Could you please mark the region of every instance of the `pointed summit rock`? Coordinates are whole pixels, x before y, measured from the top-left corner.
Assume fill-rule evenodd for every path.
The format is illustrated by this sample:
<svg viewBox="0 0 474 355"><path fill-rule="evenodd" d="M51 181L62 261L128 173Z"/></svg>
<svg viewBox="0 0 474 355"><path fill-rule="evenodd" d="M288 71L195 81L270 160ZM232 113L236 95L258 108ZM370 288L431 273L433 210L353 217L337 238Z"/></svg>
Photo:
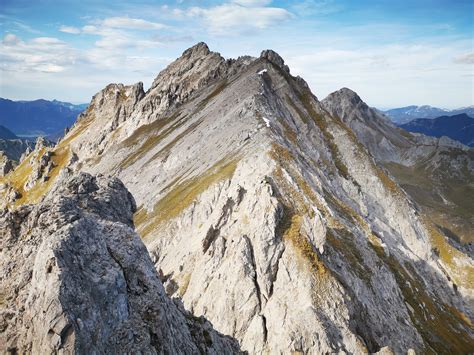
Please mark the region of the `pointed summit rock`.
<svg viewBox="0 0 474 355"><path fill-rule="evenodd" d="M282 57L276 52L270 49L266 49L268 50L263 50L261 53L260 58L263 58L267 60L273 64L277 66L283 70L287 73L290 73L289 67L286 65Z"/></svg>

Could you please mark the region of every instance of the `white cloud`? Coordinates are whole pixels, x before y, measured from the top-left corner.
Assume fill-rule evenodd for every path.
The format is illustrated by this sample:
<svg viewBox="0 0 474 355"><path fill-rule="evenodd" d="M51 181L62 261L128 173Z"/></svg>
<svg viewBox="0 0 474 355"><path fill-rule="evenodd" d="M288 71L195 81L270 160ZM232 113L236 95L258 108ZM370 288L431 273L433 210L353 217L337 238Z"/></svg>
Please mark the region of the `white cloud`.
<svg viewBox="0 0 474 355"><path fill-rule="evenodd" d="M35 44L46 45L53 45L51 46L58 45L63 45L66 43L56 38L50 37L38 37L31 40L31 42Z"/></svg>
<svg viewBox="0 0 474 355"><path fill-rule="evenodd" d="M254 7L241 6L235 3L229 3L209 8L193 7L188 10L188 15L192 17L198 17L202 19L204 24L212 34L236 34L248 32L259 29L263 29L278 24L291 18L292 14L283 8L258 6ZM243 0L242 2L258 5L265 2L260 1L247 1Z"/></svg>
<svg viewBox="0 0 474 355"><path fill-rule="evenodd" d="M370 105L380 105L401 106L411 104L428 104L436 106L447 106L472 104L470 97L472 90L467 80L461 78L466 74L466 67L452 65L452 54L461 51L462 45L458 48L454 43L451 47L432 44L414 45L406 45L390 45L367 47L359 49L348 49L320 48L316 50L288 48L292 51L285 58L293 73L302 76L310 85L315 94L321 99L331 92L347 86L355 91Z"/></svg>
<svg viewBox="0 0 474 355"><path fill-rule="evenodd" d="M106 27L118 28L133 29L143 30L152 29L162 29L168 27L165 25L160 23L152 22L141 19L132 18L126 17L111 17L103 20L102 25Z"/></svg>
<svg viewBox="0 0 474 355"><path fill-rule="evenodd" d="M14 45L19 43L20 41L19 37L16 36L16 35L9 33L7 34L6 34L3 40L3 44L6 45Z"/></svg>
<svg viewBox="0 0 474 355"><path fill-rule="evenodd" d="M0 59L2 71L27 73L36 72L57 73L65 70L69 67L74 64L77 55L75 51L57 38L49 37L40 37L34 38L28 41L23 41L18 37L8 33L3 40L3 45L0 49Z"/></svg>
<svg viewBox="0 0 474 355"><path fill-rule="evenodd" d="M474 53L468 53L456 57L454 58L454 62L460 64L474 64Z"/></svg>
<svg viewBox="0 0 474 355"><path fill-rule="evenodd" d="M61 32L72 34L77 34L81 33L81 30L79 28L71 26L61 26L59 29L60 33Z"/></svg>
<svg viewBox="0 0 474 355"><path fill-rule="evenodd" d="M264 6L268 5L273 1L271 0L232 0L231 2L239 5L252 7L255 6Z"/></svg>

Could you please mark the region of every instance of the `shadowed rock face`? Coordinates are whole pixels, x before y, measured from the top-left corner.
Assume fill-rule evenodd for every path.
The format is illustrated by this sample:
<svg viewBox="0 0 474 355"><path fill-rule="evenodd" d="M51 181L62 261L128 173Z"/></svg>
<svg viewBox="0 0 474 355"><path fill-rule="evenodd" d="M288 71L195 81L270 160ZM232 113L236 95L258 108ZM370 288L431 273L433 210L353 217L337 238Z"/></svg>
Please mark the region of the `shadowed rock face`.
<svg viewBox="0 0 474 355"><path fill-rule="evenodd" d="M146 249L133 229L132 214L135 209L134 199L119 180L102 177L95 178L85 173L71 178L66 178L39 204L22 208L13 212L4 212L0 218L2 240L1 265L1 352L34 353L34 354L59 352L74 353L173 353L177 348L186 353L208 352L217 354L238 352L237 342L214 331L210 323L203 318L197 318L186 312L180 304L167 297Z"/></svg>
<svg viewBox="0 0 474 355"><path fill-rule="evenodd" d="M133 195L137 206L134 221L169 294L180 299L194 315L207 317L218 331L238 339L243 349L253 353L316 353L393 351L400 354L412 349L422 352L470 351L472 340L472 259L445 241L418 210L412 200L387 174L380 162L383 157L393 156L391 161L404 162L412 138L391 134L393 127L371 112L359 97L345 88L340 101L327 106L312 94L303 79L291 75L282 58L268 49L259 58L243 57L227 61L201 43L187 51L160 73L147 93L139 89L140 85L108 87L95 96L88 110L55 149L67 148L77 156L68 169L118 176ZM413 159L423 156L433 143L427 142ZM4 179L18 184L18 176L14 175ZM371 151L381 143L386 149ZM29 159L20 169L27 170Z"/></svg>

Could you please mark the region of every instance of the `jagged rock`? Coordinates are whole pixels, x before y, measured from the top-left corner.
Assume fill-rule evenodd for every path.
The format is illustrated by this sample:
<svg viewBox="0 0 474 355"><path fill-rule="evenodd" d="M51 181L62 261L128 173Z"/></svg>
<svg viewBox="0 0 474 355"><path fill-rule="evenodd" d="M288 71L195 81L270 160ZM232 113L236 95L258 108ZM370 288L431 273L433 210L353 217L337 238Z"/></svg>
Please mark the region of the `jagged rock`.
<svg viewBox="0 0 474 355"><path fill-rule="evenodd" d="M5 155L3 151L0 151L0 176L4 176L8 174L9 172L13 170L14 166L12 161Z"/></svg>
<svg viewBox="0 0 474 355"><path fill-rule="evenodd" d="M13 212L3 212L0 216L0 227L2 238L0 278L2 309L0 315L0 351L14 353L173 353L178 350L184 353L238 353L238 346L235 341L216 332L207 320L193 316L166 296L162 285L145 248L133 229L132 216L135 206L134 199L119 180L81 174L60 183L41 204L21 208Z"/></svg>
<svg viewBox="0 0 474 355"><path fill-rule="evenodd" d="M285 64L283 59L279 54L272 50L265 50L261 53L260 57L266 59L277 66L282 69L287 73L290 73L289 67Z"/></svg>
<svg viewBox="0 0 474 355"><path fill-rule="evenodd" d="M32 151L33 150L29 147L27 147L25 151L22 154L19 160L20 164Z"/></svg>
<svg viewBox="0 0 474 355"><path fill-rule="evenodd" d="M0 139L0 151L3 151L5 156L7 156L10 160L19 161L22 156L27 151L31 151L31 149L34 145L34 143L30 141L21 139L11 139L13 140Z"/></svg>

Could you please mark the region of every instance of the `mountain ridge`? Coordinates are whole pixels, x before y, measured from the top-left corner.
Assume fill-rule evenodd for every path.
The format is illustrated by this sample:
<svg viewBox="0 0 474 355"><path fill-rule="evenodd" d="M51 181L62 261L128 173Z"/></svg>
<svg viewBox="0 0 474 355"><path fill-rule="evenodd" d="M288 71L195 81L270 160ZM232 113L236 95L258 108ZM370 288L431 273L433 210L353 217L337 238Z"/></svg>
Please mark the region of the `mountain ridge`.
<svg viewBox="0 0 474 355"><path fill-rule="evenodd" d="M392 120L394 122L398 124L404 124L414 119L426 118L430 119L442 116L452 116L460 114L465 113L471 117L474 117L474 106L468 106L450 110L446 109L439 108L426 105L420 106L412 105L404 107L391 109L383 111L385 115L389 116Z"/></svg>
<svg viewBox="0 0 474 355"><path fill-rule="evenodd" d="M470 147L474 147L474 118L464 113L455 115L438 117L431 119L425 119L421 118L413 120L400 126L408 131L425 134L425 135L437 137L446 136L458 141Z"/></svg>
<svg viewBox="0 0 474 355"><path fill-rule="evenodd" d="M471 351L472 331L472 258L451 246L394 180L381 162L413 164L437 151L440 144L446 152L456 149L460 163L467 159L464 146L448 140L417 137L397 128L370 108L347 89L328 100L318 101L302 78L293 77L281 57L273 51L263 51L259 58L244 57L234 60L226 60L200 43L159 74L152 88L145 93L140 83L128 86L114 83L98 93L70 131L51 152L53 175L41 162L44 152L34 151L14 172L2 181L11 191L29 181L30 190L20 191L22 197L10 199L10 204L16 206L41 200L41 192L61 167L95 174L112 174L120 178L138 203L134 221L156 267L164 277L164 288L169 295L181 298L185 308L210 320L218 331L238 339L243 350L253 353L278 352L315 352L442 351ZM49 181L29 180L21 173L30 167L47 177ZM453 162L453 172L462 169ZM382 150L373 149L382 142Z"/></svg>
<svg viewBox="0 0 474 355"><path fill-rule="evenodd" d="M84 110L84 105L75 105L54 100L50 101L42 99L31 101L16 101L0 98L0 125L4 125L17 135L32 136L46 136L52 134L56 134L59 132L63 132L65 128L72 126L75 121L78 114Z"/></svg>

